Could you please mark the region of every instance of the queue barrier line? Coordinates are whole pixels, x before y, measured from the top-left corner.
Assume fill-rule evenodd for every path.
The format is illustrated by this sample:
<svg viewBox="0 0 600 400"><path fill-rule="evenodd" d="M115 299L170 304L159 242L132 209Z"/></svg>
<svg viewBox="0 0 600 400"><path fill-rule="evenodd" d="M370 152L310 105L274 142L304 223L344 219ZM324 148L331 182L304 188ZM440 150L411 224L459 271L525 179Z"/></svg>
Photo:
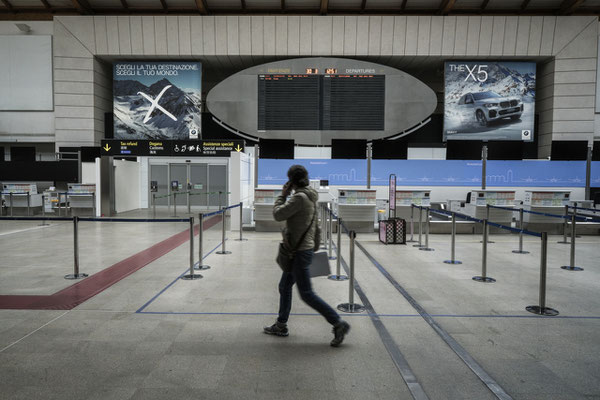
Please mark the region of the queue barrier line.
<svg viewBox="0 0 600 400"><path fill-rule="evenodd" d="M482 253L482 275L471 278L477 282L492 283L496 282L496 280L487 276L487 254L488 234L488 224L504 229L519 233L520 245L519 251L512 252L526 254L527 252L522 251L522 233L541 238L540 274L539 297L539 305L526 306L526 310L534 314L550 316L555 316L560 313L556 310L545 306L546 294L547 246L548 236L546 232L539 233L510 227L500 224L490 222L486 219L481 220L455 212L450 212L443 210L434 210L434 212L444 215L451 214L453 223L451 248L452 259L443 262L453 264L461 263L455 261L454 256L455 236L456 232L455 228L456 216L469 220L476 221L482 223L483 228ZM574 241L572 241L571 250L571 267L573 267L574 261ZM411 203L411 207L418 207L421 212L424 208L428 210L427 215L429 216L430 207L417 206ZM573 230L575 226L574 214L572 214ZM522 212L520 212L521 220L521 228L522 226ZM429 224L429 218L427 218L427 224ZM569 267L561 267L565 270ZM579 269L569 269L573 271ZM513 208L508 210L514 211ZM427 229L427 236L429 229Z"/></svg>
<svg viewBox="0 0 600 400"><path fill-rule="evenodd" d="M572 219L571 218L571 217L567 215L562 215L547 213L540 212L528 210L523 209L523 212L531 214L550 217L568 220ZM505 207L499 206L489 205L490 208L494 208L499 209L515 212L519 212L518 211L523 208L515 208ZM579 217L580 214L576 214L576 219L584 222L588 220L586 217Z"/></svg>

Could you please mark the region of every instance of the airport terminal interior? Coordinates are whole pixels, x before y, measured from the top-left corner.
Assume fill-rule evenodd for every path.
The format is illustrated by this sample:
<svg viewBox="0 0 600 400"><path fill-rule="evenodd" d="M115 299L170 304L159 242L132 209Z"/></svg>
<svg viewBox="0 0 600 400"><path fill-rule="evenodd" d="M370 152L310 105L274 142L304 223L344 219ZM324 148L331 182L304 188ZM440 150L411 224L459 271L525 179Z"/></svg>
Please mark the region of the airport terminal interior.
<svg viewBox="0 0 600 400"><path fill-rule="evenodd" d="M0 0L0 399L262 399L571 400L600 398L600 0ZM278 313L285 305L281 281L295 280L289 320ZM310 288L340 316L327 319L311 305Z"/></svg>

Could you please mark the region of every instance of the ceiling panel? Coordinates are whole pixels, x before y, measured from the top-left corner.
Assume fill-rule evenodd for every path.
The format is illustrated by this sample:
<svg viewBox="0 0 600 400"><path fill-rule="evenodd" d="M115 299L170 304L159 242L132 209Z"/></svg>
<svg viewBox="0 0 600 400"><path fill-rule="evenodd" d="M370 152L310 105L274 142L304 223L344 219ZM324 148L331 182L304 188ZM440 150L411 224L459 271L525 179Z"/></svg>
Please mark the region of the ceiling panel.
<svg viewBox="0 0 600 400"><path fill-rule="evenodd" d="M319 0L286 0L285 3L286 9L306 9L319 10L321 1Z"/></svg>
<svg viewBox="0 0 600 400"><path fill-rule="evenodd" d="M559 9L561 4L564 0L531 0L527 6L526 8L527 10L532 9ZM589 0L584 3L584 4L588 4Z"/></svg>
<svg viewBox="0 0 600 400"><path fill-rule="evenodd" d="M147 8L154 9L152 8L162 9L162 6L159 0L126 0L129 7L146 8Z"/></svg>
<svg viewBox="0 0 600 400"><path fill-rule="evenodd" d="M25 7L43 7L43 4L38 0L9 0L10 6L11 4L14 8Z"/></svg>
<svg viewBox="0 0 600 400"><path fill-rule="evenodd" d="M249 9L280 9L281 7L281 0L246 0L246 7Z"/></svg>
<svg viewBox="0 0 600 400"><path fill-rule="evenodd" d="M454 5L453 9L480 9L483 2L483 0L457 0L455 4Z"/></svg>
<svg viewBox="0 0 600 400"><path fill-rule="evenodd" d="M206 4L209 10L216 9L238 9L241 11L242 7L241 0L206 0Z"/></svg>
<svg viewBox="0 0 600 400"><path fill-rule="evenodd" d="M71 8L74 6L73 5L72 1L68 0L48 0L48 4L49 3L51 7L56 8Z"/></svg>
<svg viewBox="0 0 600 400"><path fill-rule="evenodd" d="M190 8L197 8L196 2L193 0L166 0L166 2L169 8L183 9Z"/></svg>
<svg viewBox="0 0 600 400"><path fill-rule="evenodd" d="M328 8L331 9L360 9L362 2L362 0L329 0Z"/></svg>
<svg viewBox="0 0 600 400"><path fill-rule="evenodd" d="M410 10L411 9L426 9L437 10L442 2L438 0L408 0L406 4L406 9Z"/></svg>
<svg viewBox="0 0 600 400"><path fill-rule="evenodd" d="M113 8L111 9L119 8L123 8L120 0L93 0L89 1L89 3L92 8L94 9Z"/></svg>
<svg viewBox="0 0 600 400"><path fill-rule="evenodd" d="M520 9L522 4L522 0L490 0L486 8L486 10L499 9L511 9L513 10Z"/></svg>

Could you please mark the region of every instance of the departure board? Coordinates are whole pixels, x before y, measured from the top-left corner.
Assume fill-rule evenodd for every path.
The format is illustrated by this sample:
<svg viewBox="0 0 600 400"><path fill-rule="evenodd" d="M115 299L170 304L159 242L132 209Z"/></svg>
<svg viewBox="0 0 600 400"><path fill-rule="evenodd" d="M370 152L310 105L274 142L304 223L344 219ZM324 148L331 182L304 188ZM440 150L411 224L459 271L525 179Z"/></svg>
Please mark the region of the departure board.
<svg viewBox="0 0 600 400"><path fill-rule="evenodd" d="M259 75L258 88L258 130L319 130L320 90L319 75L300 75L290 74L288 75Z"/></svg>
<svg viewBox="0 0 600 400"><path fill-rule="evenodd" d="M385 75L324 75L323 80L323 101L322 130L384 130L385 102Z"/></svg>
<svg viewBox="0 0 600 400"><path fill-rule="evenodd" d="M258 131L279 130L385 130L385 75L310 75L288 74L286 75L258 75Z"/></svg>

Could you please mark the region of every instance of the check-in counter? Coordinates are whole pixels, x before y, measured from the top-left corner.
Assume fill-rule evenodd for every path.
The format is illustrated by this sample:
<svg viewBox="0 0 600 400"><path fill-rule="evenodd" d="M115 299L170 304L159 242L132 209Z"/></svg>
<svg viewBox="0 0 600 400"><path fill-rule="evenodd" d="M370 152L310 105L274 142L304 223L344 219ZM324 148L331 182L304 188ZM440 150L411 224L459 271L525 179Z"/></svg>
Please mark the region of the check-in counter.
<svg viewBox="0 0 600 400"><path fill-rule="evenodd" d="M282 191L281 189L255 189L254 194L254 214L255 230L258 232L276 232L285 227L285 221L277 222L273 216L273 209L276 198L281 195Z"/></svg>
<svg viewBox="0 0 600 400"><path fill-rule="evenodd" d="M32 215L36 213L36 211L41 210L42 204L42 195L38 193L36 184L24 183L8 183L2 185L2 200L8 210L8 215Z"/></svg>
<svg viewBox="0 0 600 400"><path fill-rule="evenodd" d="M430 198L431 190L427 189L420 189L418 190L396 190L396 217L410 221L411 213L411 204L427 207L431 206ZM415 214L415 218L418 219L418 214Z"/></svg>
<svg viewBox="0 0 600 400"><path fill-rule="evenodd" d="M376 216L376 189L364 189L340 188L338 190L337 213L342 220L347 229L356 231L370 233L374 231L374 224Z"/></svg>
<svg viewBox="0 0 600 400"><path fill-rule="evenodd" d="M525 197L523 206L524 210L550 214L561 215L565 215L565 205L570 205L570 197L571 191L567 190L526 190ZM564 219L527 213L524 213L524 227L529 230L540 232L546 232L555 234L563 232Z"/></svg>
<svg viewBox="0 0 600 400"><path fill-rule="evenodd" d="M487 205L513 208L515 205L515 191L499 190L472 190L469 203L467 203L465 208L466 214L478 219L483 219L487 218ZM513 219L514 212L500 209L489 208L489 221L510 226ZM510 233L500 228L490 227L490 232L499 233ZM478 233L482 232L481 224L475 224L475 232Z"/></svg>
<svg viewBox="0 0 600 400"><path fill-rule="evenodd" d="M89 214L95 216L96 202L96 184L87 184L73 183L68 185L68 190L64 196L72 215Z"/></svg>

